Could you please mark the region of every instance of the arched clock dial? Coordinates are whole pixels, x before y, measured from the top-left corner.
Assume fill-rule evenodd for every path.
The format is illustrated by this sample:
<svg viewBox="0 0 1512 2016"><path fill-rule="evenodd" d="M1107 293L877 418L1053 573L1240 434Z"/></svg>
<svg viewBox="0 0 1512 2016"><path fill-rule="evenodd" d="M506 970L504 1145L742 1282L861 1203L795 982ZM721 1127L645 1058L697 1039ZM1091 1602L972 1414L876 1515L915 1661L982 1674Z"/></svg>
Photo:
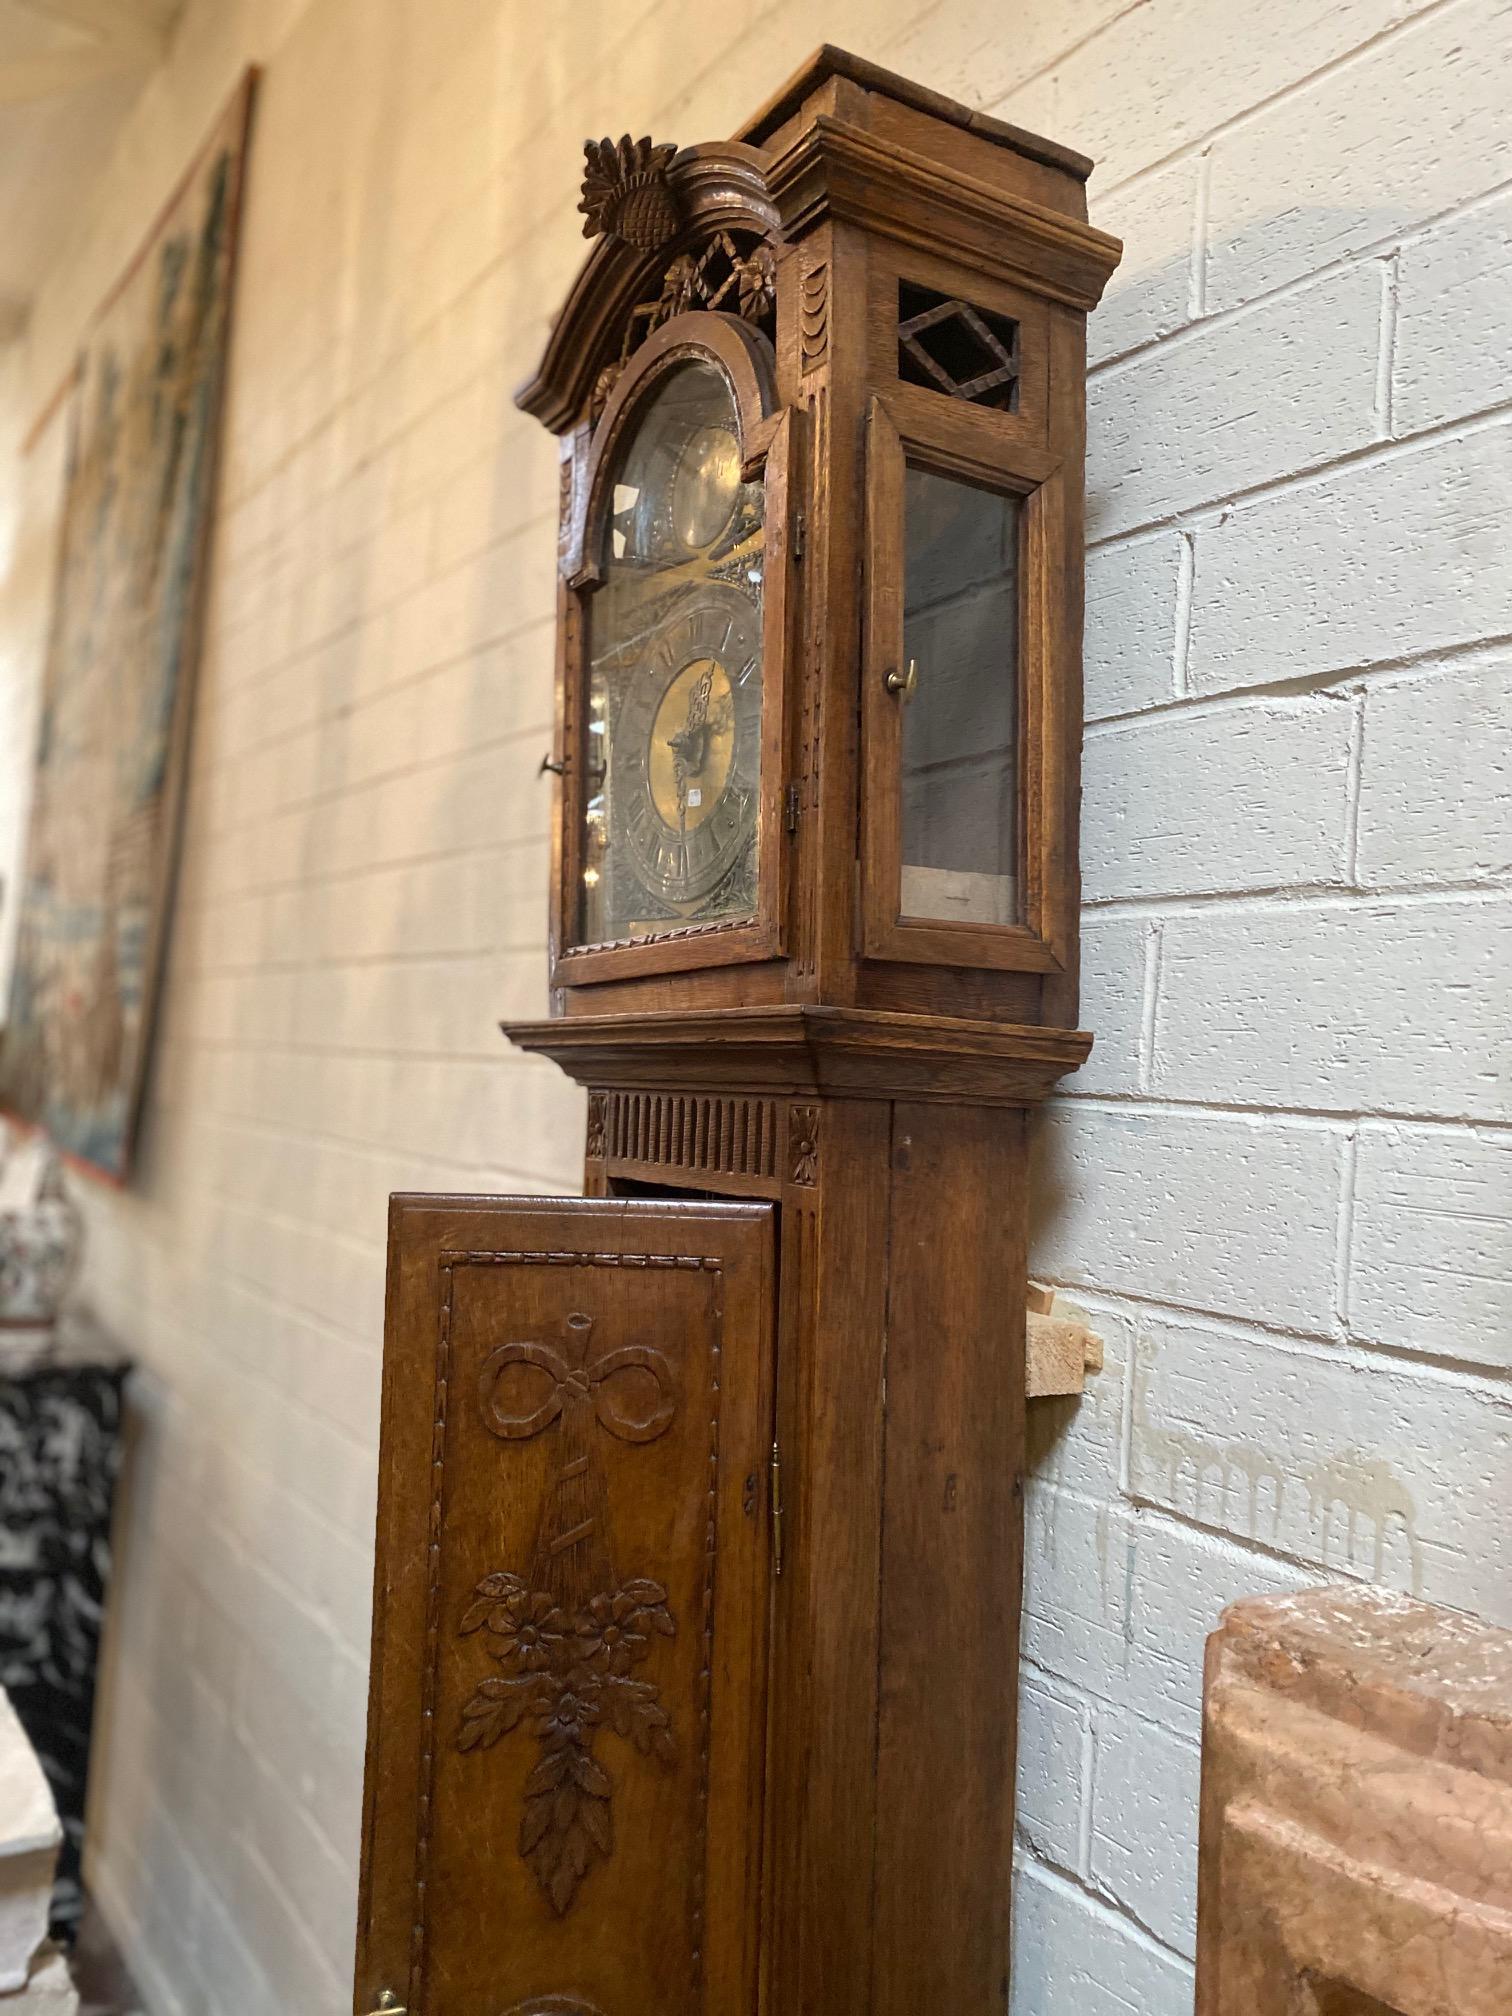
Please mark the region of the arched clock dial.
<svg viewBox="0 0 1512 2016"><path fill-rule="evenodd" d="M605 505L603 583L592 596L584 756L588 788L581 860L580 944L610 943L751 917L756 901L762 726L763 489L742 480L739 435L729 384L711 363L680 364L650 398L616 467Z"/></svg>
<svg viewBox="0 0 1512 2016"><path fill-rule="evenodd" d="M761 701L759 613L741 590L712 583L675 604L643 641L644 658L626 693L613 729L613 820L638 879L647 891L678 912L691 912L753 850L758 808Z"/></svg>

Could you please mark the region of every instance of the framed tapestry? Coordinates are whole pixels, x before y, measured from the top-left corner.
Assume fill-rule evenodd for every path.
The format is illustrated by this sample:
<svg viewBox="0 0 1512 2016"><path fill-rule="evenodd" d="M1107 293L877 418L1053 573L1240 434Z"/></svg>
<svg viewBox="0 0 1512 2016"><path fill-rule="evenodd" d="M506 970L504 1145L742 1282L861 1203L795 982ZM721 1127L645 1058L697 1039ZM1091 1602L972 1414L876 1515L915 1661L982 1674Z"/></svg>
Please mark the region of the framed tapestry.
<svg viewBox="0 0 1512 2016"><path fill-rule="evenodd" d="M0 1106L47 1129L62 1150L120 1180L127 1176L144 1082L171 892L191 712L230 314L234 253L254 78L249 72L140 252L90 326L74 381L61 536L8 1021L0 1054Z"/></svg>

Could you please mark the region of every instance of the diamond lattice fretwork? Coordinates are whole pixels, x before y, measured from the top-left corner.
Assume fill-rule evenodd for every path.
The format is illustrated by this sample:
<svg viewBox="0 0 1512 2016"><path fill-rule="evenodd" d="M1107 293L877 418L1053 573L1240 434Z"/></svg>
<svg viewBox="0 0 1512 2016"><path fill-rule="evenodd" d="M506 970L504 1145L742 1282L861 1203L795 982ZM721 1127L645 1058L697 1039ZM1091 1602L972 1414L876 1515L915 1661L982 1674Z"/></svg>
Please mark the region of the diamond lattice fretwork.
<svg viewBox="0 0 1512 2016"><path fill-rule="evenodd" d="M900 283L898 335L899 375L905 382L921 385L962 401L1016 411L1019 376L1019 334L1017 321L912 283Z"/></svg>

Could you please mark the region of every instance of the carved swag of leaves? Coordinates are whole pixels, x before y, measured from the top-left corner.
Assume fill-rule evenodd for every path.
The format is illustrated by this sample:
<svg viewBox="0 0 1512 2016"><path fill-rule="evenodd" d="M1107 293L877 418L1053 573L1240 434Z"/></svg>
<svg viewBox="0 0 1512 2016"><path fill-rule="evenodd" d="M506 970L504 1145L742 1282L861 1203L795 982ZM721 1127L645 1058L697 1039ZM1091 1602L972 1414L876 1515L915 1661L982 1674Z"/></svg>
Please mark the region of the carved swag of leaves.
<svg viewBox="0 0 1512 2016"><path fill-rule="evenodd" d="M518 1846L558 1915L566 1912L591 1865L613 1851L612 1777L594 1754L595 1738L605 1723L642 1754L671 1767L677 1754L669 1717L655 1686L632 1675L651 1653L654 1636L676 1634L663 1587L652 1580L636 1580L597 1594L570 1619L548 1592L532 1591L518 1575L496 1572L482 1579L459 1628L463 1635L482 1631L488 1652L505 1668L503 1676L483 1679L465 1706L458 1746L465 1751L489 1747L526 1721L543 1752L527 1780Z"/></svg>
<svg viewBox="0 0 1512 2016"><path fill-rule="evenodd" d="M590 1449L594 1421L622 1442L644 1443L664 1434L676 1410L676 1379L670 1362L651 1346L631 1345L590 1358L591 1318L569 1315L564 1349L538 1342L507 1344L490 1353L480 1380L485 1424L503 1440L527 1440L561 1422L560 1466L540 1510L530 1578L500 1570L479 1580L458 1626L459 1636L478 1639L502 1670L478 1683L462 1710L456 1746L464 1752L489 1749L524 1724L541 1752L526 1781L518 1848L557 1915L568 1912L589 1869L614 1851L613 1780L594 1748L605 1725L644 1757L670 1769L678 1762L675 1736L657 1686L638 1675L658 1641L677 1634L664 1586L650 1579L619 1580L608 1564L607 1491ZM500 1382L512 1366L529 1367L552 1382L548 1400L529 1412L510 1411ZM643 1397L648 1379L656 1397L649 1413L629 1412L617 1387L634 1385Z"/></svg>

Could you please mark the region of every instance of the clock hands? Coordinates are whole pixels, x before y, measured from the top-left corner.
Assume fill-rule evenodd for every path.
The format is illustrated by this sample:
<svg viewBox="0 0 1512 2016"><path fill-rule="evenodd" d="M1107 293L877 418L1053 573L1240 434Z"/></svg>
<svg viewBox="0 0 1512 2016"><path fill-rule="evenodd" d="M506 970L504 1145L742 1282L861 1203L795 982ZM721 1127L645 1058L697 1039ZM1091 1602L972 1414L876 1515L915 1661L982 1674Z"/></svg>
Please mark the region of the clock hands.
<svg viewBox="0 0 1512 2016"><path fill-rule="evenodd" d="M666 739L673 756L677 794L679 833L685 834L689 784L692 778L701 774L707 761L711 731L717 725L709 720L709 705L715 668L712 661L705 666L690 692L688 711L682 728Z"/></svg>

